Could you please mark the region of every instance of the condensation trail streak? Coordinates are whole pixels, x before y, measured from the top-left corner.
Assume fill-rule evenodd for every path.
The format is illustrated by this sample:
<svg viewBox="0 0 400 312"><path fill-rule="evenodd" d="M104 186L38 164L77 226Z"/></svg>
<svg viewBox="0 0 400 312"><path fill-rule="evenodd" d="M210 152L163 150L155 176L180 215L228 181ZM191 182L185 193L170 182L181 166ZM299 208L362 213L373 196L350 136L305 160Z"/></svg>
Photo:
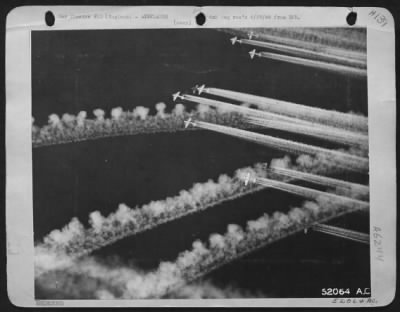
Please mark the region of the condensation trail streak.
<svg viewBox="0 0 400 312"><path fill-rule="evenodd" d="M316 216L308 215L310 219L305 222L299 222L288 214L289 218L283 223L278 221L264 224L273 228L263 233L264 229L260 228L258 233L255 234L248 230L244 234L245 238L231 245L231 250L227 250L223 253L211 252L210 259L201 258L189 268L183 273L184 278L175 284L169 286L166 292L170 293L210 273L231 262L236 260L279 240L298 233L304 230L320 223L325 223L333 219L359 210L359 208L347 207L345 210L341 205L329 207L332 209L321 209ZM308 209L296 208L298 212L304 213ZM276 218L272 217L273 221Z"/></svg>
<svg viewBox="0 0 400 312"><path fill-rule="evenodd" d="M311 182L324 185L330 187L354 188L359 189L366 193L369 193L369 186L364 185L350 182L319 175L312 174L301 171L294 170L283 168L275 167L271 167L272 171L285 176Z"/></svg>
<svg viewBox="0 0 400 312"><path fill-rule="evenodd" d="M236 112L248 116L260 117L264 118L268 120L275 120L284 121L292 123L302 124L307 125L314 125L311 122L299 119L295 117L290 117L280 114L273 113L250 108L216 100L185 94L183 96L184 100L193 102L209 106L225 111Z"/></svg>
<svg viewBox="0 0 400 312"><path fill-rule="evenodd" d="M366 244L370 244L370 235L356 231L341 228L334 226L323 224L317 224L312 227L312 230L323 233L335 236L341 238L343 238Z"/></svg>
<svg viewBox="0 0 400 312"><path fill-rule="evenodd" d="M236 112L226 113L222 113L204 106L199 110L194 110L186 112L185 107L180 103L175 106L171 113L166 113L163 106L158 106L158 111L156 115L148 115L149 108L139 106L134 108L133 111L124 111L119 107L111 109L111 118L105 118L106 112L100 109L94 110L95 119L87 118L87 113L83 111L76 115L64 114L61 118L55 114L50 114L48 124L39 127L33 123L32 126L32 147L34 148L51 145L93 140L110 137L168 132L187 131L192 131L197 129L184 127L184 120L191 116L197 119L214 122L220 124L224 124L240 128L250 128L254 126L244 121L242 115Z"/></svg>
<svg viewBox="0 0 400 312"><path fill-rule="evenodd" d="M314 42L307 40L297 39L286 37L285 35L269 34L263 34L255 37L270 41L275 43L308 49L325 53L338 56L342 56L355 59L362 60L366 62L367 57L365 52L358 51L341 48L320 43ZM343 40L343 36L339 36L334 40Z"/></svg>
<svg viewBox="0 0 400 312"><path fill-rule="evenodd" d="M362 134L344 130L340 130L337 128L316 124L311 126L279 121L268 120L260 118L252 117L247 117L248 122L252 124L268 128L271 128L283 131L294 133L299 133L333 142L368 149L368 136Z"/></svg>
<svg viewBox="0 0 400 312"><path fill-rule="evenodd" d="M260 191L266 187L258 185L251 185L245 186L238 175L243 171L259 175L267 175L262 163L256 164L253 168L249 167L238 169L236 174L233 178L222 174L217 182L209 181L202 183L197 183L187 191L181 191L177 196L169 197L164 200L154 201L139 208L132 209L121 203L118 210L104 218L99 212L91 212L89 219L90 228L86 228L75 218L61 230L55 230L49 233L43 240L42 247L54 252L64 254L74 258L81 257L126 237L136 235L177 219L191 214L200 212L229 201Z"/></svg>
<svg viewBox="0 0 400 312"><path fill-rule="evenodd" d="M361 69L348 66L331 63L312 60L296 57L267 52L259 52L257 53L260 57L280 61L287 62L289 63L316 68L324 70L332 71L343 74L348 74L356 77L365 78L367 75L367 69Z"/></svg>
<svg viewBox="0 0 400 312"><path fill-rule="evenodd" d="M357 115L350 113L346 113L323 109L318 107L313 107L301 104L294 103L246 93L224 89L209 87L203 89L204 94L205 93L233 100L256 105L258 108L275 113L317 122L349 130L356 130L364 132L368 132L368 117Z"/></svg>
<svg viewBox="0 0 400 312"><path fill-rule="evenodd" d="M359 207L364 210L369 209L369 203L359 200L347 197L334 194L313 189L274 180L270 179L255 177L255 183L262 185L266 187L270 187L287 192L299 195L311 199L318 199L318 197L324 196L333 200L338 201L344 203L350 203Z"/></svg>
<svg viewBox="0 0 400 312"><path fill-rule="evenodd" d="M304 204L302 208L293 208L286 214L276 212L270 216L266 214L256 220L248 221L246 230L242 230L239 225L229 225L225 235L214 234L210 235L209 244L205 244L199 241L193 242L193 249L185 251L179 254L174 262L161 262L156 270L148 272L139 272L134 268L111 265L108 266L97 262L93 263L94 259L90 258L75 262L69 262L63 267L54 269L63 274L57 279L61 290L68 294L71 290L71 281L75 287L79 287L79 281L86 290L88 286L93 285L93 296L97 298L98 285L105 289L118 291L120 299L150 298L161 298L171 293L205 275L235 260L277 241L300 232L319 223L323 223L340 216L357 210L356 208L335 204L328 206L319 206L315 203L308 202ZM50 281L54 281L53 268L36 277L36 282L46 289L50 287ZM86 284L86 279L93 283ZM76 280L77 275L80 279Z"/></svg>
<svg viewBox="0 0 400 312"><path fill-rule="evenodd" d="M340 62L349 66L365 68L366 66L366 59L362 60L361 59L345 57L321 52L318 52L306 49L275 43L261 41L255 40L244 39L240 39L235 41L241 44L245 44L269 49L288 53L302 57L312 57L320 59L326 61Z"/></svg>
<svg viewBox="0 0 400 312"><path fill-rule="evenodd" d="M367 172L368 170L369 163L367 158L356 156L332 150L297 142L274 137L267 135L252 132L204 122L200 121L196 121L195 124L198 127L240 138L263 145L273 148L296 154L308 154L315 155L320 153L335 157L336 162L341 166L349 170L363 172Z"/></svg>

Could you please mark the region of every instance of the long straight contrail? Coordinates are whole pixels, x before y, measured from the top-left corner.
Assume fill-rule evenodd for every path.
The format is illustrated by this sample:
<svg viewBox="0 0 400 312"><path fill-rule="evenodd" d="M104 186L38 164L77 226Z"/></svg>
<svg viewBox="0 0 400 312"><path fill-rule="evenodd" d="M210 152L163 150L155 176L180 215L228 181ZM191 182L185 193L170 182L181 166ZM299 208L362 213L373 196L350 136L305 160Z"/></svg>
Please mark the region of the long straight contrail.
<svg viewBox="0 0 400 312"><path fill-rule="evenodd" d="M285 176L310 182L323 185L329 187L338 187L352 189L356 189L360 190L364 193L369 194L369 187L365 185L350 182L329 177L308 173L301 171L293 170L284 168L276 167L275 168L272 164L270 170L279 174Z"/></svg>
<svg viewBox="0 0 400 312"><path fill-rule="evenodd" d="M195 126L217 132L244 139L249 141L295 154L308 154L315 155L321 153L333 157L339 166L341 166L346 169L361 172L367 172L369 167L369 163L367 158L357 156L345 153L323 148L298 142L293 141L253 132L219 125L200 121L196 121Z"/></svg>
<svg viewBox="0 0 400 312"><path fill-rule="evenodd" d="M321 52L351 58L362 60L366 60L366 52L352 50L341 48L334 46L324 44L301 39L297 36L302 36L302 34L296 35L297 39L286 37L285 35L271 34L263 34L259 36L254 36L268 41L280 44L301 47L301 48L310 49ZM344 39L342 35L335 38L335 41Z"/></svg>
<svg viewBox="0 0 400 312"><path fill-rule="evenodd" d="M183 95L184 100L201 104L216 108L226 112L230 111L240 113L247 116L261 117L270 120L276 120L308 125L312 125L311 122L295 118L296 117L290 117L279 114L259 110L233 104L216 100L185 94Z"/></svg>
<svg viewBox="0 0 400 312"><path fill-rule="evenodd" d="M231 40L233 44L237 42L243 44L265 48L272 50L279 51L292 54L297 56L309 58L311 57L319 59L323 61L332 62L340 62L344 64L349 66L365 68L366 66L366 60L357 59L319 52L307 49L286 45L281 44L262 41L246 39L238 39L232 38Z"/></svg>
<svg viewBox="0 0 400 312"><path fill-rule="evenodd" d="M323 233L331 235L338 237L347 239L366 244L370 244L370 236L367 234L356 231L341 228L334 226L323 224L317 224L312 227L312 230Z"/></svg>
<svg viewBox="0 0 400 312"><path fill-rule="evenodd" d="M351 75L357 77L363 78L367 76L367 70L348 66L331 63L312 60L307 59L303 58L284 55L274 53L266 52L258 52L254 55L260 56L259 57L271 59L290 63L305 66L307 66L324 70L333 71L338 73Z"/></svg>
<svg viewBox="0 0 400 312"><path fill-rule="evenodd" d="M364 116L348 113L339 112L305 105L255 95L246 93L223 89L210 87L206 87L201 92L233 100L256 105L260 109L275 113L320 123L346 129L347 130L356 130L366 132L368 131L368 118ZM263 117L260 114L259 117Z"/></svg>
<svg viewBox="0 0 400 312"><path fill-rule="evenodd" d="M356 206L363 210L369 209L369 203L359 200L331 193L321 191L309 188L270 179L256 177L254 181L256 183L264 186L273 188L287 192L295 194L311 199L315 200L321 197L326 197L332 200L336 201L340 203L348 203Z"/></svg>
<svg viewBox="0 0 400 312"><path fill-rule="evenodd" d="M262 118L252 117L251 116L246 118L249 123L260 126L294 133L298 134L299 133L309 136L314 137L332 142L353 146L358 147L368 150L368 136L363 134L350 131L343 130L333 127L326 126L318 124L312 125L308 125L291 123L282 121L268 120Z"/></svg>

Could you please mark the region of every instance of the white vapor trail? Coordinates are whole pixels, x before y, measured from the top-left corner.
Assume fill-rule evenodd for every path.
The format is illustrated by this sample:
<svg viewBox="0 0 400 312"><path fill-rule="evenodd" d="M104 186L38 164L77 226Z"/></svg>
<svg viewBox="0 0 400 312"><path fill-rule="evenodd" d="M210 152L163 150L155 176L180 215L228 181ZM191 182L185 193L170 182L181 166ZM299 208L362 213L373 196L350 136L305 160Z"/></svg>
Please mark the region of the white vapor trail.
<svg viewBox="0 0 400 312"><path fill-rule="evenodd" d="M284 115L260 110L232 104L207 98L200 97L187 94L183 95L184 100L197 103L215 108L222 112L235 112L240 113L246 116L260 117L269 120L273 120L284 121L292 123L308 125L314 125L310 122L292 117L289 117Z"/></svg>
<svg viewBox="0 0 400 312"><path fill-rule="evenodd" d="M346 113L323 109L318 107L313 107L305 105L279 100L269 98L235 91L211 87L207 87L202 91L205 93L233 100L256 105L259 109L272 112L272 113L281 114L297 118L308 120L349 130L355 130L364 132L368 132L368 121L367 117L358 115L351 113Z"/></svg>
<svg viewBox="0 0 400 312"><path fill-rule="evenodd" d="M362 172L367 172L369 164L367 158L352 155L345 153L323 148L302 143L293 141L253 132L229 127L214 124L200 121L195 121L195 126L217 132L244 139L249 141L295 154L309 154L313 155L320 154L324 154L334 158L338 165L350 170Z"/></svg>
<svg viewBox="0 0 400 312"><path fill-rule="evenodd" d="M297 32L293 27L290 31L291 35L288 36L288 32L282 32L282 30L274 31L274 33L266 34L265 33L257 35L255 33L254 37L269 42L277 43L282 45L298 47L315 51L326 53L332 55L345 57L353 59L364 60L366 63L366 53L365 48L366 48L363 44L360 50L353 50L350 48L344 48L346 45L354 43L353 38L343 38L345 37L340 35L336 36L334 35L333 41L337 43L340 42L342 47L335 45L322 43L321 36L317 42L313 41L303 30L297 29L298 34L294 34L296 38L293 38L293 32ZM332 36L333 35L328 35L324 32L323 36L326 40L327 36ZM310 29L306 32L310 33Z"/></svg>
<svg viewBox="0 0 400 312"><path fill-rule="evenodd" d="M62 230L54 230L43 239L43 243L39 244L35 247L35 258L38 263L36 267L39 275L49 265L63 267L72 260L86 255L95 250L113 243L125 237L140 233L189 214L199 212L230 200L252 193L263 190L264 186L254 184L244 185L243 179L246 175L265 177L268 171L266 163L260 163L253 166L237 170L234 177L230 178L226 175L221 175L216 183L210 180L205 183L197 183L187 191L181 191L179 195L160 201L154 201L139 208L132 209L121 203L117 210L104 218L99 211L92 212L89 217L90 228L85 228L75 217ZM281 159L275 159L271 162L271 166L288 167L309 171L313 168L312 172L328 175L338 171L337 164L331 159L319 154L314 157L303 155L298 157L296 166L291 165L288 155ZM52 261L48 261L51 254Z"/></svg>
<svg viewBox="0 0 400 312"><path fill-rule="evenodd" d="M352 58L319 52L307 49L286 45L281 44L262 41L253 40L245 39L241 39L235 41L239 43L244 44L265 48L272 50L288 53L302 57L309 58L314 58L322 60L328 62L339 62L349 66L366 68L366 60Z"/></svg>
<svg viewBox="0 0 400 312"><path fill-rule="evenodd" d="M271 166L271 170L281 175L298 179L324 185L330 187L337 187L357 190L357 191L365 194L369 194L369 186L364 185L350 182L333 178L320 175L312 174L300 171L283 168L278 167L274 166Z"/></svg>
<svg viewBox="0 0 400 312"><path fill-rule="evenodd" d="M271 179L255 177L254 182L261 185L269 187L295 194L311 199L315 200L321 197L327 197L331 199L340 203L350 203L357 206L361 210L365 210L369 209L369 203L359 200L347 197L321 191L309 188L287 183Z"/></svg>
<svg viewBox="0 0 400 312"><path fill-rule="evenodd" d="M359 210L360 206L348 201L344 202L331 201L330 198L318 198L317 203L313 202L305 202L302 208L292 208L287 215L280 212L276 212L271 216L266 214L254 221L248 221L246 231L237 225L229 225L226 235L213 234L209 237L209 246L199 241L193 242L193 250L182 252L174 263L178 264L181 269L183 279L176 284L169 287L168 291L173 291L208 274L224 265L248 254L267 245L320 223L324 223L339 216Z"/></svg>
<svg viewBox="0 0 400 312"><path fill-rule="evenodd" d="M166 298L174 298L183 299L187 298L194 299L207 299L230 298L266 298L269 296L259 291L253 292L230 285L226 287L219 287L207 279L206 281L198 281L184 286L178 289L174 293L167 294Z"/></svg>
<svg viewBox="0 0 400 312"><path fill-rule="evenodd" d="M180 253L176 260L172 262L161 262L156 270L148 272L142 272L131 266L122 265L118 263L102 263L91 257L67 263L62 267L53 266L55 269L36 276L36 283L44 289L50 291L54 290L53 280L57 280L58 285L57 289L65 296L80 299L83 293L87 299L125 299L173 297L181 288L216 269L238 258L246 255L269 244L321 222L325 222L334 217L356 210L360 207L351 207L352 202L342 202L332 201L328 198L318 198L317 203L311 202L305 202L301 208L293 208L286 214L277 211L271 215L265 214L256 220L248 222L245 230L234 224L229 225L225 235L215 234L210 235L208 245L196 239L192 249ZM49 254L46 265L50 267L53 260Z"/></svg>
<svg viewBox="0 0 400 312"><path fill-rule="evenodd" d="M75 258L89 254L95 250L111 244L123 238L141 233L163 224L188 215L202 211L228 201L262 190L263 186L251 185L245 186L238 176L244 172L248 172L255 175L265 176L266 172L264 164L256 164L253 168L249 167L238 169L232 178L224 174L219 177L217 182L210 180L204 183L197 183L190 189L181 191L179 195L162 200L152 202L139 208L133 209L124 204L120 204L117 211L104 218L99 211L92 212L89 217L90 228L86 228L75 218L61 230L53 230L43 239L43 243L36 248L38 258L43 252L43 248L51 252Z"/></svg>
<svg viewBox="0 0 400 312"><path fill-rule="evenodd" d="M325 70L337 72L339 73L352 75L356 77L360 77L363 78L367 76L367 70L365 69L358 68L326 62L319 61L313 60L297 57L290 56L267 52L258 52L260 57L265 58L286 62L294 64L312 67Z"/></svg>
<svg viewBox="0 0 400 312"><path fill-rule="evenodd" d="M107 299L166 298L232 297L238 295L237 291L213 289L211 293L200 285L188 284L229 262L234 260L266 245L319 223L361 209L357 201L338 201L336 197L328 196L318 196L315 202L305 202L302 208L292 208L288 214L277 212L270 216L266 214L256 220L248 222L246 231L235 225L229 225L227 233L223 235L217 234L210 235L209 246L195 240L192 250L182 252L174 262L162 262L156 270L144 273L133 266L104 260L100 261L90 256L75 258L51 247L78 243L78 248L87 248L93 240L107 233L104 237L116 237L122 221L134 217L124 208L110 215L105 223L99 212L91 213L92 228L82 233L82 224L73 222L60 232L56 231L48 241L35 247L35 279L38 286L54 296L59 296L60 299L70 298L77 299ZM274 159L271 163L271 167L287 167L328 174L337 170L336 163L322 155L318 154L313 158L307 155L301 155L294 166L290 164L290 158ZM202 194L209 193L211 198L215 198L212 191L215 187L209 184L199 184L187 192L182 190L180 200L195 205L201 202ZM245 168L237 171L234 184L243 187L242 176L266 174L266 164L260 164L250 168ZM224 195L234 193L239 189L227 187L232 179L222 174L218 182ZM160 212L162 200L143 207L140 211ZM253 190L266 188L262 185L248 185L248 189ZM150 213L147 218L137 219L149 223L149 216L156 216ZM174 197L165 201L172 207ZM93 230L93 236L83 236L89 232ZM57 283L56 291L54 285L55 279ZM101 235L100 229L106 231ZM247 294L239 294L243 297Z"/></svg>
<svg viewBox="0 0 400 312"><path fill-rule="evenodd" d="M345 130L343 130L333 127L321 125L320 124L306 125L279 121L267 120L262 118L254 117L247 117L248 122L252 124L262 126L262 127L271 128L294 133L299 133L337 143L339 143L357 147L361 147L368 150L368 136L363 134Z"/></svg>
<svg viewBox="0 0 400 312"><path fill-rule="evenodd" d="M189 130L194 130L193 128L189 129L184 128L184 120L191 116L197 119L223 124L227 124L236 127L251 127L249 124L243 121L243 116L236 112L226 113L218 112L199 105L196 109L188 112L183 104L179 103L174 107L170 113L165 112L166 107L164 103L158 103L156 106L157 114L153 115L149 115L150 108L138 106L131 111L125 111L120 107L113 108L110 113L111 117L107 117L107 113L101 109L96 109L93 111L94 119L88 117L87 111L82 111L75 115L64 113L61 118L56 113L49 116L48 124L41 127L34 124L35 120L32 117L32 144L33 148L51 145L99 139L108 137L132 135L165 132L173 132Z"/></svg>
<svg viewBox="0 0 400 312"><path fill-rule="evenodd" d="M330 225L322 224L317 224L312 227L313 232L314 231L315 231L331 235L338 237L347 239L366 244L370 244L370 236L367 234L356 231L345 229Z"/></svg>

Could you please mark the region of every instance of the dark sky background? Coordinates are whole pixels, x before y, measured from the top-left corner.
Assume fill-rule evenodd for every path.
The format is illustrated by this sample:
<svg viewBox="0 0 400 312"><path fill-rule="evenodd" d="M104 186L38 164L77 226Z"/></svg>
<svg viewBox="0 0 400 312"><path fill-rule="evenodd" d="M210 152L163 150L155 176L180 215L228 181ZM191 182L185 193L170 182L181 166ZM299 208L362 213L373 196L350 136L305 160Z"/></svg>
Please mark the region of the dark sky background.
<svg viewBox="0 0 400 312"><path fill-rule="evenodd" d="M287 63L260 58L250 59L248 52L252 49L244 44L232 46L227 33L208 29L182 30L112 30L32 32L33 115L40 124L47 121L48 115L52 113L75 113L85 109L90 114L94 108L110 108L120 106L128 110L138 105L153 107L159 101L171 103L171 94L179 90L186 90L198 83L280 99L313 106L318 106L347 112L351 110L367 114L366 79L351 79L345 76Z"/></svg>
<svg viewBox="0 0 400 312"><path fill-rule="evenodd" d="M341 75L265 59L250 60L248 55L249 47L231 45L228 34L212 30L120 30L32 32L32 112L38 124L46 123L49 114L77 113L81 110L87 111L90 117L93 109L100 108L107 110L119 106L131 110L138 105L152 107L158 102L164 102L172 109L171 93L187 90L198 83L342 111L353 111L367 113L367 99L366 80L350 78ZM234 138L205 131L153 134L114 138L33 149L34 220L35 240L38 241L51 230L61 228L75 215L85 224L90 212L98 209L105 215L117 209L117 204L123 202L132 207L179 194L180 190L189 188L195 183L215 179L222 173L232 174L235 169L283 156L283 153ZM320 297L322 287L369 287L369 247L317 233L298 235L265 248L214 272L206 277L221 285L231 285L280 297ZM229 223L245 224L247 220L259 218L265 212L284 211L303 202L299 197L276 191L267 190L170 223L145 233L124 239L95 253L104 257L118 255L124 260L134 261L140 267L146 269L155 268L161 260L174 260L179 252L189 248L195 239L206 240L212 232L224 233ZM352 215L334 222L346 227L366 231L369 227L368 216ZM271 134L319 145L326 143L274 131ZM367 183L368 176L348 175L346 179ZM36 288L37 297L46 298L47 294Z"/></svg>

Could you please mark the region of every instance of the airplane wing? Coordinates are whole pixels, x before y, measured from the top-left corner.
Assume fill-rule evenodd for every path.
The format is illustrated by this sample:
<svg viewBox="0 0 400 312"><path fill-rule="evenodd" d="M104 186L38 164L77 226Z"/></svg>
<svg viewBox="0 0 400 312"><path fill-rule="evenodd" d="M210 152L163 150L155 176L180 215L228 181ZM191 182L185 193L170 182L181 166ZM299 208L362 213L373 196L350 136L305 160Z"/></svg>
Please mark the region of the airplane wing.
<svg viewBox="0 0 400 312"><path fill-rule="evenodd" d="M201 84L201 86L197 88L199 96L203 91L204 91L205 87L204 83L202 86Z"/></svg>
<svg viewBox="0 0 400 312"><path fill-rule="evenodd" d="M178 92L172 95L173 99L173 101L176 101L177 97L178 98L184 99L183 98L181 95L180 91L179 90Z"/></svg>

